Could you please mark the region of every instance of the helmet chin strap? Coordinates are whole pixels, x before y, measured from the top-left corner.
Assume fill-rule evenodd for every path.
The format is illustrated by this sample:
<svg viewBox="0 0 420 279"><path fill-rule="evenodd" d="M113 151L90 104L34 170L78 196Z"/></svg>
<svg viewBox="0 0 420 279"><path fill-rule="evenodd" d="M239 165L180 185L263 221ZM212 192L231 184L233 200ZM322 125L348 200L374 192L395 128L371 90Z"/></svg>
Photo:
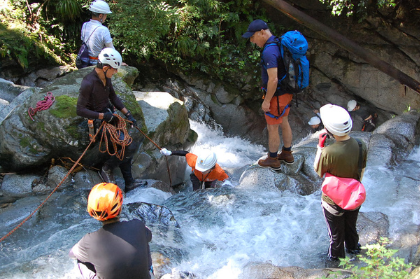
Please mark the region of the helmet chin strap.
<svg viewBox="0 0 420 279"><path fill-rule="evenodd" d="M325 128L325 129L327 133L330 138L334 139L334 135L329 131L327 131L329 130Z"/></svg>

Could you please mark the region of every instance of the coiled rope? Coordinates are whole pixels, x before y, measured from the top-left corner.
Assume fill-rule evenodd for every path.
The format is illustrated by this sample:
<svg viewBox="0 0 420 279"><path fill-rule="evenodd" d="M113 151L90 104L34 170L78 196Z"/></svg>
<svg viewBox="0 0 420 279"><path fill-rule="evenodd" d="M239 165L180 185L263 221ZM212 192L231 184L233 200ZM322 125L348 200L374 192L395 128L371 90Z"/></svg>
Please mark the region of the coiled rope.
<svg viewBox="0 0 420 279"><path fill-rule="evenodd" d="M12 230L0 239L0 243L12 234L18 229L28 220L38 211L57 190L67 178L69 175L79 163L82 158L85 154L91 145L94 141L95 140L91 140L89 144L86 148L82 154L69 171L56 187L54 189L44 200L39 206L22 221ZM96 137L100 130L99 128L98 131L95 135L94 138ZM101 127L102 127L104 123L102 123Z"/></svg>
<svg viewBox="0 0 420 279"><path fill-rule="evenodd" d="M32 120L33 121L34 121L33 116L39 111L45 110L49 108L54 103L55 99L55 98L52 93L53 92L48 92L46 96L45 95L44 100L38 101L35 108L33 108L29 107L28 112L29 115Z"/></svg>
<svg viewBox="0 0 420 279"><path fill-rule="evenodd" d="M132 143L133 139L129 134L127 130L125 120L118 114L112 115L118 119L116 125L104 122L103 128L99 146L99 151L103 153L107 152L109 155L114 156L114 155L120 160L124 159L125 148ZM109 140L111 143L113 148L113 152L110 151L109 144ZM102 144L105 144L105 149L101 148ZM124 136L121 141L120 137L122 133ZM119 146L122 148L119 152L117 148ZM109 139L107 138L109 134Z"/></svg>

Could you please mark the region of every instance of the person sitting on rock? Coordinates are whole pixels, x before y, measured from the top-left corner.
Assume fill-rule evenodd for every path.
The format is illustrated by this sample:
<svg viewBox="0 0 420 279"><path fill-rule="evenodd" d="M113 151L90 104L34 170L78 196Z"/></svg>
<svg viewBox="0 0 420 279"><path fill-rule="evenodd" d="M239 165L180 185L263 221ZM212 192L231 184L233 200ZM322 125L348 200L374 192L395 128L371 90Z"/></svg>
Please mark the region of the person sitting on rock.
<svg viewBox="0 0 420 279"><path fill-rule="evenodd" d="M363 124L360 130L362 131L371 132L376 128L377 113L370 109L366 107L361 107L360 103L359 103L355 100L350 100L347 104L347 109L350 113L353 119L353 122L356 116L360 117L363 121Z"/></svg>
<svg viewBox="0 0 420 279"><path fill-rule="evenodd" d="M96 67L89 74L84 77L80 87L77 105L77 115L90 119L97 119L112 124L115 128L118 124L118 119L114 114L114 107L121 111L130 122L137 127L137 122L116 94L112 85L111 78L118 70L122 64L122 58L119 52L112 48L104 48L99 55L99 61ZM116 184L113 174L113 169L119 166L125 182L125 192L135 188L140 185L133 178L131 169L132 159L139 146L140 142L136 141L132 141L129 145L125 146L123 159L116 155L122 155L122 148L117 146L118 150L114 151L114 145L108 140L112 156L104 162L100 172L101 179L105 182ZM119 140L124 141L124 133L119 133Z"/></svg>
<svg viewBox="0 0 420 279"><path fill-rule="evenodd" d="M176 151L170 151L163 147L160 151L163 155L168 156L174 155L181 156L185 156L188 165L192 168L192 172L190 176L194 191L201 189L210 188L216 188L216 181L224 181L224 183L229 184L231 183L227 180L229 178L223 169L217 163L217 158L215 153L211 151L204 151L199 154L199 156L196 155L187 151L180 150Z"/></svg>
<svg viewBox="0 0 420 279"><path fill-rule="evenodd" d="M86 234L78 243L73 246L69 253L70 258L77 259L78 266L83 278L105 278L112 279L139 278L154 279L149 243L152 239L152 232L146 227L144 222L138 219L133 219L129 221L120 221L119 216L122 208L123 200L123 192L117 185L110 183L101 183L94 186L90 192L88 199L87 210L90 216L102 222L102 228L94 232Z"/></svg>

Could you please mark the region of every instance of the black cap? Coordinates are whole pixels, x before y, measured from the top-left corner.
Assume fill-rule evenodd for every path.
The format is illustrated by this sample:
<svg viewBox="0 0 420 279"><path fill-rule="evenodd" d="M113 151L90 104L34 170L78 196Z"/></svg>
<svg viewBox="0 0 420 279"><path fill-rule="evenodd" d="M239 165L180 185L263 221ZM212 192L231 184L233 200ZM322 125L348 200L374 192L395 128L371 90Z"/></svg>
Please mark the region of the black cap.
<svg viewBox="0 0 420 279"><path fill-rule="evenodd" d="M250 38L254 33L258 31L263 30L269 29L267 23L264 21L260 19L257 19L250 23L250 24L248 27L247 32L242 35L243 38Z"/></svg>

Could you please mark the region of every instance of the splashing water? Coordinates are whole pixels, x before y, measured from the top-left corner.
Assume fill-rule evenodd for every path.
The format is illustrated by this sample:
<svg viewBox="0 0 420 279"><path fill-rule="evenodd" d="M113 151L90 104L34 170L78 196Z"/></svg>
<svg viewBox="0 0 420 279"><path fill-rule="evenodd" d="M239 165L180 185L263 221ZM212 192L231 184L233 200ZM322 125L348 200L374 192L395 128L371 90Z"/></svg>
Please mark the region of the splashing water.
<svg viewBox="0 0 420 279"><path fill-rule="evenodd" d="M169 207L180 225L179 235L171 237L160 232L158 226L151 226L153 237L150 250L173 256L173 260L170 267L174 271L187 271L193 273L199 278L223 279L228 278L240 278L242 271L247 264L258 262L269 263L280 266L299 266L307 268L322 268L329 241L327 231L320 204L320 190L308 196L302 196L286 191L282 192L272 185L256 185L244 188L239 183L241 172L265 153L265 148L236 137L230 138L224 137L221 130L211 130L203 124L191 121L191 126L198 134L198 140L190 152L197 153L205 148L216 152L220 166L228 171L234 187L226 187L200 192L183 192L173 196L153 188L140 188L128 193L123 203L142 202L154 203ZM79 274L74 261L68 257L68 251L85 233L97 230L100 225L85 212L87 193L75 193L64 191L56 194L57 200L45 206L33 221L0 244L0 278L75 278ZM360 212L382 212L388 216L390 223L390 237L395 240L417 230L420 223L420 210L418 206L420 182L420 148L416 147L406 160L393 168L368 167L363 181L367 191L367 199ZM12 224L7 227L3 225L14 220L5 217L5 212L0 212L0 232L3 236ZM8 214L15 219L23 218L27 212L16 210L14 215ZM37 201L26 205L29 207L38 205Z"/></svg>

